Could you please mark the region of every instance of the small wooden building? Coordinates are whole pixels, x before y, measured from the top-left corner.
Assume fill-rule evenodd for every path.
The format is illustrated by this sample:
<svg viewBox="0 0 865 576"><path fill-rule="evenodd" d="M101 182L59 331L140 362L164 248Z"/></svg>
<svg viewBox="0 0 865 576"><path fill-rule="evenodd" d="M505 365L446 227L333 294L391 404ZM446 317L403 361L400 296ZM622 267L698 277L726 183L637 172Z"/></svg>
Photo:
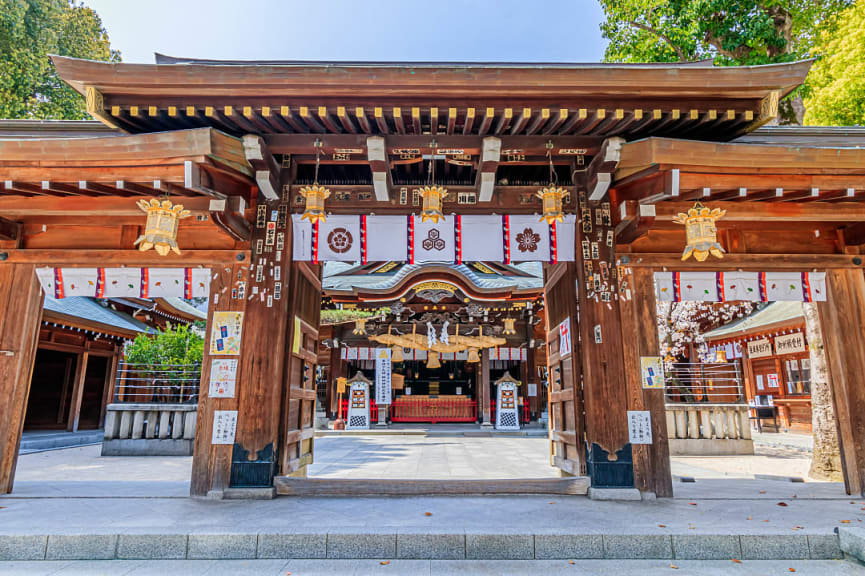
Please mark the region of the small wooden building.
<svg viewBox="0 0 865 576"><path fill-rule="evenodd" d="M718 351L729 361L741 362L745 381L745 393L750 404L759 406L770 405L777 406L779 424L785 428L811 432L810 358L801 302L773 302L747 317L709 332L704 335L711 356L715 357Z"/></svg>

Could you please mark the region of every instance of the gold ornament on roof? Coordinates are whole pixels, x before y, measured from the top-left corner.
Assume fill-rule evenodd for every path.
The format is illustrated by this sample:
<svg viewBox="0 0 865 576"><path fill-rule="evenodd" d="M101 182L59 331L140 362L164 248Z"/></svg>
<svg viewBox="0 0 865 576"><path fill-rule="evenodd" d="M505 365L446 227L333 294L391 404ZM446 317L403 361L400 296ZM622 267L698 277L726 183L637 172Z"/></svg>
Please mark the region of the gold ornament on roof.
<svg viewBox="0 0 865 576"><path fill-rule="evenodd" d="M159 255L164 256L172 251L179 255L181 252L176 242L179 220L189 217L192 213L179 204L173 205L169 199L160 200L153 198L148 201L140 199L137 203L138 207L147 214L144 234L137 239L134 244L139 246L139 250L144 251L154 248Z"/></svg>
<svg viewBox="0 0 865 576"><path fill-rule="evenodd" d="M436 224L440 220L444 221L445 218L442 211L442 206L443 200L448 194L445 188L433 185L420 188L418 191L423 199L421 218L422 223L429 220Z"/></svg>
<svg viewBox="0 0 865 576"><path fill-rule="evenodd" d="M515 318L504 318L503 321L504 326L502 333L506 335L511 335L516 334L515 328L514 323L515 325Z"/></svg>
<svg viewBox="0 0 865 576"><path fill-rule="evenodd" d="M704 206L699 201L686 213L680 213L672 219L675 222L686 226L687 244L682 256L682 261L687 260L692 254L698 262L705 261L710 254L718 258L723 258L724 251L722 247L717 241L717 229L714 222L724 216L727 211L716 208L712 210Z"/></svg>

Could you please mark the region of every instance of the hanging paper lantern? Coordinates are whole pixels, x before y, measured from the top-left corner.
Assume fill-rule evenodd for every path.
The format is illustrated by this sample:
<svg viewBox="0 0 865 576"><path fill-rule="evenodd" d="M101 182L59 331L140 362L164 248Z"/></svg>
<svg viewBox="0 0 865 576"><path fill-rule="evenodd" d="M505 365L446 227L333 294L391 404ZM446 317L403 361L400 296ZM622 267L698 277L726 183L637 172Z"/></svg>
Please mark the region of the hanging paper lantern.
<svg viewBox="0 0 865 576"><path fill-rule="evenodd" d="M144 251L154 248L159 255L164 256L173 250L178 256L181 252L176 242L179 220L189 217L191 213L180 204L174 205L167 199L160 202L156 197L149 200L139 200L136 205L147 214L144 234L137 239L134 244L139 246L139 250Z"/></svg>
<svg viewBox="0 0 865 576"><path fill-rule="evenodd" d="M392 354L391 358L392 362L397 363L404 361L402 347L398 345L394 345L392 348Z"/></svg>
<svg viewBox="0 0 865 576"><path fill-rule="evenodd" d="M716 350L716 362L721 363L726 362L727 360L726 351L723 349L720 349Z"/></svg>
<svg viewBox="0 0 865 576"><path fill-rule="evenodd" d="M544 188L537 192L537 197L541 199L543 203L543 213L540 221L546 221L549 225L556 221L563 222L563 216L562 201L563 197L566 192L563 188L551 186Z"/></svg>
<svg viewBox="0 0 865 576"><path fill-rule="evenodd" d="M418 190L423 200L421 216L421 221L425 222L430 219L433 223L438 223L439 220L445 220L442 210L443 199L448 195L446 188L435 186L426 186Z"/></svg>
<svg viewBox="0 0 865 576"><path fill-rule="evenodd" d="M516 334L515 328L514 323L515 325L515 318L506 318L502 321L504 325L502 333L506 335L512 335Z"/></svg>
<svg viewBox="0 0 865 576"><path fill-rule="evenodd" d="M367 333L365 323L366 325L366 318L359 318L355 320L355 327L352 334L359 335L366 335Z"/></svg>
<svg viewBox="0 0 865 576"><path fill-rule="evenodd" d="M712 210L704 206L699 201L686 213L680 213L672 219L675 222L686 226L687 244L682 257L682 261L686 260L693 254L696 260L700 262L705 261L710 254L718 258L723 258L724 250L717 241L717 230L714 222L725 215L726 211L716 208Z"/></svg>
<svg viewBox="0 0 865 576"><path fill-rule="evenodd" d="M306 206L301 218L309 220L313 224L318 221L323 222L326 220L324 208L325 199L329 197L331 193L326 187L316 184L310 186L306 186L301 189L300 193L306 200Z"/></svg>
<svg viewBox="0 0 865 576"><path fill-rule="evenodd" d="M440 368L441 364L439 360L439 354L435 352L431 351L428 354L428 359L426 364L427 368L433 369Z"/></svg>
<svg viewBox="0 0 865 576"><path fill-rule="evenodd" d="M469 348L468 351L467 363L479 363L481 360L479 356L477 348Z"/></svg>

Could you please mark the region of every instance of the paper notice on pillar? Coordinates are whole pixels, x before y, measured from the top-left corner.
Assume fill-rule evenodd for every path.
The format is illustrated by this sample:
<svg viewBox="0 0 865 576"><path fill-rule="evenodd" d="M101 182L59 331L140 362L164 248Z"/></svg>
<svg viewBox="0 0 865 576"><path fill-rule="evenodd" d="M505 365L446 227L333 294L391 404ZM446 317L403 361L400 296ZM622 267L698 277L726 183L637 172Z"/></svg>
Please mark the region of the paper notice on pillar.
<svg viewBox="0 0 865 576"><path fill-rule="evenodd" d="M572 346L570 328L570 318L568 317L558 326L559 340L559 355L561 360L571 354Z"/></svg>
<svg viewBox="0 0 865 576"><path fill-rule="evenodd" d="M527 261L550 261L550 232L549 225L545 222L539 222L540 217L536 215L510 215L509 220L509 229L508 236L510 260L514 262Z"/></svg>
<svg viewBox="0 0 865 576"><path fill-rule="evenodd" d="M293 213L292 218L293 246L292 244L293 261L310 261L312 258L312 224L307 220L301 220L302 215Z"/></svg>
<svg viewBox="0 0 865 576"><path fill-rule="evenodd" d="M556 260L560 262L575 261L575 229L576 215L572 214L564 215L563 222L555 222L555 234L556 240L554 245L556 252Z"/></svg>
<svg viewBox="0 0 865 576"><path fill-rule="evenodd" d="M315 242L319 261L342 261L355 262L361 260L361 246L360 217L356 215L329 215L326 220L318 223L318 230Z"/></svg>
<svg viewBox="0 0 865 576"><path fill-rule="evenodd" d="M629 442L632 444L652 444L651 416L649 411L627 411L628 422Z"/></svg>
<svg viewBox="0 0 865 576"><path fill-rule="evenodd" d="M537 395L537 384L535 383L528 383L527 395L530 397L536 397Z"/></svg>
<svg viewBox="0 0 865 576"><path fill-rule="evenodd" d="M391 403L392 387L392 373L391 352L391 348L374 348L375 360L375 383L376 405L386 405Z"/></svg>
<svg viewBox="0 0 865 576"><path fill-rule="evenodd" d="M431 221L422 222L420 217L414 215L414 222L413 261L417 263L428 262L453 262L455 258L454 215L449 215L435 224Z"/></svg>
<svg viewBox="0 0 865 576"><path fill-rule="evenodd" d="M494 215L462 215L460 232L461 242L461 258L462 262L479 261L502 262L504 258L503 231L502 217Z"/></svg>
<svg viewBox="0 0 865 576"><path fill-rule="evenodd" d="M370 262L377 261L388 262L392 261L403 262L407 261L407 220L405 216L383 216L367 215L366 220L366 260Z"/></svg>
<svg viewBox="0 0 865 576"><path fill-rule="evenodd" d="M214 398L235 398L236 379L238 362L236 359L221 359L217 358L212 360L210 373L209 392L209 397Z"/></svg>
<svg viewBox="0 0 865 576"><path fill-rule="evenodd" d="M210 343L210 354L220 356L236 356L240 354L240 349L242 334L244 312L228 311L214 311L213 316Z"/></svg>
<svg viewBox="0 0 865 576"><path fill-rule="evenodd" d="M659 356L641 356L640 359L642 382L642 387L649 389L664 388L665 384L664 368L663 359Z"/></svg>
<svg viewBox="0 0 865 576"><path fill-rule="evenodd" d="M235 440L238 412L235 410L216 410L213 414L212 444L217 445L233 445Z"/></svg>
<svg viewBox="0 0 865 576"><path fill-rule="evenodd" d="M146 281L147 295L141 297L184 297L185 275L185 268L148 268L146 271L146 278L142 277L142 294L145 287L144 284Z"/></svg>

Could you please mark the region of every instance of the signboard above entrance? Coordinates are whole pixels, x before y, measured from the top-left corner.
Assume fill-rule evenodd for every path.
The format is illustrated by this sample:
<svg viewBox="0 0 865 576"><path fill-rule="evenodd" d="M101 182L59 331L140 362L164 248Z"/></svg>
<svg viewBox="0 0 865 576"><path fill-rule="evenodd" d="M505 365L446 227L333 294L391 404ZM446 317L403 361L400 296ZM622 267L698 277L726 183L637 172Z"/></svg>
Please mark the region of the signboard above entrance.
<svg viewBox="0 0 865 576"><path fill-rule="evenodd" d="M772 345L770 340L766 339L747 342L748 357L752 359L758 358L767 357L772 355Z"/></svg>
<svg viewBox="0 0 865 576"><path fill-rule="evenodd" d="M730 271L726 272L655 272L655 282L658 300L675 302L692 301L724 302L729 301L744 301L761 302L784 301L813 302L826 301L826 272L765 272Z"/></svg>

